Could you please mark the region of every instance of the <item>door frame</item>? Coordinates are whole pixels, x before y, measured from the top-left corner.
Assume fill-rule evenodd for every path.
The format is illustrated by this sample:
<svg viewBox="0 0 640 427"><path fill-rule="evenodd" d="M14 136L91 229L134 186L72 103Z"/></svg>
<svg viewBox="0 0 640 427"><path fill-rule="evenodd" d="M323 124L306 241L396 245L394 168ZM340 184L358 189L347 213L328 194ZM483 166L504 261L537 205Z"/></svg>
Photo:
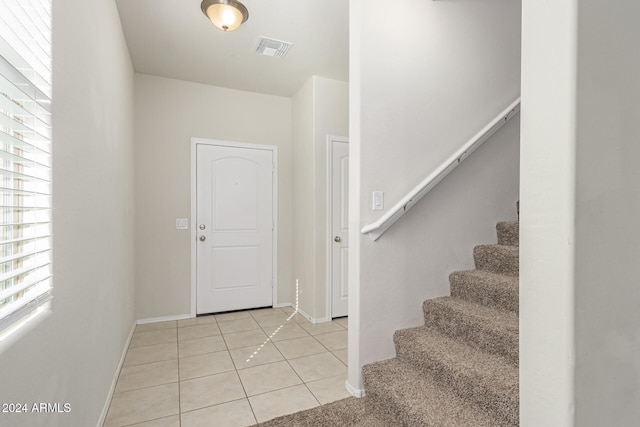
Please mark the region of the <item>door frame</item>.
<svg viewBox="0 0 640 427"><path fill-rule="evenodd" d="M190 235L191 243L190 247L191 267L191 317L196 317L197 289L197 258L196 254L197 246L197 164L197 145L203 145L250 149L258 149L272 152L273 169L272 178L272 209L273 213L272 250L273 255L272 260L273 264L272 269L272 305L276 307L277 303L278 274L277 273L278 255L277 251L278 241L278 146L209 139L192 137L191 142L191 218Z"/></svg>
<svg viewBox="0 0 640 427"><path fill-rule="evenodd" d="M349 143L349 138L344 136L331 135L327 135L327 175L326 179L327 209L327 215L326 256L326 320L331 321L332 317L333 269L332 245L333 237L333 184L333 142Z"/></svg>

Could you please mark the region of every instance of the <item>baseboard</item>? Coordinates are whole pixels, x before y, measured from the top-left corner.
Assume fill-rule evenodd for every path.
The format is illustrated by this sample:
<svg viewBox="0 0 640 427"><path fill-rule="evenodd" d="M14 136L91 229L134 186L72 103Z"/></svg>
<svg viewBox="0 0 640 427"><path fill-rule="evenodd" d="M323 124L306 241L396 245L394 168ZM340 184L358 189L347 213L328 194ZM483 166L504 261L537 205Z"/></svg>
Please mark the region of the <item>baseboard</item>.
<svg viewBox="0 0 640 427"><path fill-rule="evenodd" d="M135 322L138 324L156 323L158 322L171 321L189 319L193 317L191 314L184 314L182 315L178 315L159 317L153 318L139 319Z"/></svg>
<svg viewBox="0 0 640 427"><path fill-rule="evenodd" d="M126 355L136 327L136 323L134 322L129 335L125 343L121 357L117 368L109 391L108 396L99 419L96 427L100 427L104 424L110 405L117 383Z"/></svg>
<svg viewBox="0 0 640 427"><path fill-rule="evenodd" d="M323 318L315 319L315 322L313 323L323 323L332 321L332 318L330 317L325 317Z"/></svg>
<svg viewBox="0 0 640 427"><path fill-rule="evenodd" d="M299 308L297 310L298 314L299 313L304 317L310 322L314 324L322 323L331 321L332 319L327 317L321 318L314 318L307 313L303 310Z"/></svg>
<svg viewBox="0 0 640 427"><path fill-rule="evenodd" d="M360 398L365 397L365 390L363 389L357 389L350 384L348 380L346 380L345 383L345 389L353 396L357 398Z"/></svg>
<svg viewBox="0 0 640 427"><path fill-rule="evenodd" d="M293 307L292 303L277 303L279 304L274 304L273 307L276 308Z"/></svg>
<svg viewBox="0 0 640 427"><path fill-rule="evenodd" d="M300 314L310 322L315 324L317 321L303 310L299 308L296 311Z"/></svg>

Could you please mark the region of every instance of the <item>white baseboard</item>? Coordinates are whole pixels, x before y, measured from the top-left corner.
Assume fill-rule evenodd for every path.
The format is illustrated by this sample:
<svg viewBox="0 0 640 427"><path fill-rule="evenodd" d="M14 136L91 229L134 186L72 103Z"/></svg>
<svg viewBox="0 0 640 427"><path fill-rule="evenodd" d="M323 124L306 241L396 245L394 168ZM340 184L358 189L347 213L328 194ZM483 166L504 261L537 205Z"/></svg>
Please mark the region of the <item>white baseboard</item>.
<svg viewBox="0 0 640 427"><path fill-rule="evenodd" d="M105 421L115 389L126 355L136 327L136 323L134 323L132 327L129 335L125 343L120 360L115 373L108 395L108 396L97 424L97 427L102 427Z"/></svg>
<svg viewBox="0 0 640 427"><path fill-rule="evenodd" d="M365 390L363 389L357 389L350 384L348 380L346 380L345 383L345 389L353 396L357 398L360 398L365 397Z"/></svg>
<svg viewBox="0 0 640 427"><path fill-rule="evenodd" d="M315 319L315 322L313 323L321 323L330 322L332 319L329 317L323 317L325 318L321 318Z"/></svg>
<svg viewBox="0 0 640 427"><path fill-rule="evenodd" d="M310 322L315 324L317 321L303 310L299 308L298 307L297 312L300 314Z"/></svg>
<svg viewBox="0 0 640 427"><path fill-rule="evenodd" d="M297 310L298 314L299 313L304 317L310 322L314 324L322 323L331 321L333 319L327 317L321 318L314 318L307 313L303 310L299 308Z"/></svg>
<svg viewBox="0 0 640 427"><path fill-rule="evenodd" d="M273 307L276 308L293 307L292 303L277 303L279 304L274 304Z"/></svg>
<svg viewBox="0 0 640 427"><path fill-rule="evenodd" d="M160 317L153 318L139 319L135 322L138 324L156 323L159 322L179 320L189 319L193 317L195 317L190 314L185 314L181 315L177 315Z"/></svg>

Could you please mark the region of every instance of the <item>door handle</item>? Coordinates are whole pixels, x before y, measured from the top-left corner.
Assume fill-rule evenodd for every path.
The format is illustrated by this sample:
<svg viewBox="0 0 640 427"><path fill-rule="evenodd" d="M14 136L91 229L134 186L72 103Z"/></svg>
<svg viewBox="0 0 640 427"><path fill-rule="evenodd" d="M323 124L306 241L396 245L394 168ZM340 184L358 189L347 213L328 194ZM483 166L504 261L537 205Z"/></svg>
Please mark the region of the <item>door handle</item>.
<svg viewBox="0 0 640 427"><path fill-rule="evenodd" d="M200 242L201 240L203 243L206 239L206 236L202 235L199 237Z"/></svg>
<svg viewBox="0 0 640 427"><path fill-rule="evenodd" d="M334 241L339 243L340 241L341 243L341 239L340 236L335 236L334 239Z"/></svg>

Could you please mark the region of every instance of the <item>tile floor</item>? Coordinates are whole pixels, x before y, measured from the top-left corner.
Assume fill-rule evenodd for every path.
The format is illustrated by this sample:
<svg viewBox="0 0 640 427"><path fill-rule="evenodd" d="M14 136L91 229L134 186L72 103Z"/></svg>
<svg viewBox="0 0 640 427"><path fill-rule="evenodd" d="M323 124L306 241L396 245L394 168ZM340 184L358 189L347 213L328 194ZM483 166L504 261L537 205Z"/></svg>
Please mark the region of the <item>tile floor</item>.
<svg viewBox="0 0 640 427"><path fill-rule="evenodd" d="M289 413L310 408L349 396L344 387L347 374L347 318L337 319L331 322L313 325L290 308L272 308L214 315L178 321L138 325L132 338L116 387L104 426L169 427L247 426Z"/></svg>

